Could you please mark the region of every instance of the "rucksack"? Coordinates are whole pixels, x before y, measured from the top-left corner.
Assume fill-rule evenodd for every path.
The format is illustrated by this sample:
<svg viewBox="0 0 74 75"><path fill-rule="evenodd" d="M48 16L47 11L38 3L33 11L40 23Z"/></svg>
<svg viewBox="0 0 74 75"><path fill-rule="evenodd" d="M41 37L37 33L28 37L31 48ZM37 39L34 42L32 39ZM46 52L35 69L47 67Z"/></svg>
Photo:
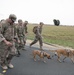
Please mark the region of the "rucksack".
<svg viewBox="0 0 74 75"><path fill-rule="evenodd" d="M36 26L33 28L33 32L36 33L37 31L38 26Z"/></svg>

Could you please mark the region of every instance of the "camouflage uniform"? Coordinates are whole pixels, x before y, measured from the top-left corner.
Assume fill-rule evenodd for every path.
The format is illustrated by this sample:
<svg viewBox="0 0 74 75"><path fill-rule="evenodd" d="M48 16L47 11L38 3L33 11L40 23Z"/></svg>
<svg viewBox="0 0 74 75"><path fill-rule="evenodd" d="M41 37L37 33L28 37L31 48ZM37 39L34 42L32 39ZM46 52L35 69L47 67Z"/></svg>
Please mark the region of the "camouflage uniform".
<svg viewBox="0 0 74 75"><path fill-rule="evenodd" d="M35 39L34 40L30 45L31 46L39 41L41 51L42 49L43 44L42 39L42 35L41 37L43 23L41 22L40 21L40 26L36 26L32 29L35 31L33 31L35 35Z"/></svg>
<svg viewBox="0 0 74 75"><path fill-rule="evenodd" d="M17 51L16 55L18 58L21 54L20 55L20 51L19 47L20 49L19 45L18 38L17 36L13 39L15 39L15 47Z"/></svg>
<svg viewBox="0 0 74 75"><path fill-rule="evenodd" d="M27 30L28 28L27 27L28 21L25 21L23 24L25 31L25 45L26 43L27 35L28 31Z"/></svg>
<svg viewBox="0 0 74 75"><path fill-rule="evenodd" d="M25 33L28 33L27 28L28 21L25 21L23 25L25 30Z"/></svg>
<svg viewBox="0 0 74 75"><path fill-rule="evenodd" d="M23 50L25 50L25 30L23 26L22 20L18 20L17 32L18 38L20 41L20 42L19 46L22 47Z"/></svg>
<svg viewBox="0 0 74 75"><path fill-rule="evenodd" d="M16 34L15 25L16 24L12 23L10 24L8 20L5 20L5 22L1 23L0 30L0 62L1 66L6 66L4 65L10 64L13 57L16 53L15 42L14 43L14 38ZM16 16L14 14L10 14L9 19L12 19L13 22L16 20ZM3 41L5 40L8 41L13 44L12 45L12 46L5 45L7 44ZM11 66L12 66L12 65L11 64ZM6 67L6 69L7 69L7 68Z"/></svg>

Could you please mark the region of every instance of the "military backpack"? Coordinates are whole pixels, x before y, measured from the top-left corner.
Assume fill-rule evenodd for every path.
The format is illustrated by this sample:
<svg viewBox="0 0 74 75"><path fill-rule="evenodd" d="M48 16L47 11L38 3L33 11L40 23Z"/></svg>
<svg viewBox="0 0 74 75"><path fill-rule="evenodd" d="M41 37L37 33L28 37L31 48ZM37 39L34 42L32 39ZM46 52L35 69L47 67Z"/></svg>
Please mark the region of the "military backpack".
<svg viewBox="0 0 74 75"><path fill-rule="evenodd" d="M38 26L36 26L33 28L33 32L36 34Z"/></svg>

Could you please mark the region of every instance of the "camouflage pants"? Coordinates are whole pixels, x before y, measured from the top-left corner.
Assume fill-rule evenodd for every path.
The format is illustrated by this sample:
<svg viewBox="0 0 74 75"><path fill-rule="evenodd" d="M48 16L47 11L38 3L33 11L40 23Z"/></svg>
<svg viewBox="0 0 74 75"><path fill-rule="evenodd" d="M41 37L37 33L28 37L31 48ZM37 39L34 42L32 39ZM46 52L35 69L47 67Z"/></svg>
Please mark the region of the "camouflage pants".
<svg viewBox="0 0 74 75"><path fill-rule="evenodd" d="M27 35L28 34L25 34L24 41L26 45Z"/></svg>
<svg viewBox="0 0 74 75"><path fill-rule="evenodd" d="M19 39L20 41L19 46L23 46L22 47L24 46L26 42L24 38L25 37L21 37L20 35Z"/></svg>
<svg viewBox="0 0 74 75"><path fill-rule="evenodd" d="M19 50L19 44L17 39L15 43L15 48L16 48L18 52Z"/></svg>
<svg viewBox="0 0 74 75"><path fill-rule="evenodd" d="M24 37L19 37L20 42L19 45L20 50L21 49L25 49L25 45L26 41Z"/></svg>
<svg viewBox="0 0 74 75"><path fill-rule="evenodd" d="M0 42L0 64L3 64L10 63L13 57L16 53L15 43L12 41L10 41L13 45L9 47L10 46L7 46L4 42Z"/></svg>
<svg viewBox="0 0 74 75"><path fill-rule="evenodd" d="M29 45L32 45L38 42L39 40L39 43L40 47L44 45L43 44L42 37L37 35L36 34L34 41Z"/></svg>

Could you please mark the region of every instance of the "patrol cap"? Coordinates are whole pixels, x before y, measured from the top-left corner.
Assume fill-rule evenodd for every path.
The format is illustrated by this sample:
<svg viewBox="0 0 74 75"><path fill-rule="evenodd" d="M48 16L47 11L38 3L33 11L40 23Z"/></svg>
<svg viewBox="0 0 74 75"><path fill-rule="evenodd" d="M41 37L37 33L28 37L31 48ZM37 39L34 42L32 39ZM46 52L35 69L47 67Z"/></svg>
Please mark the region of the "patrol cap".
<svg viewBox="0 0 74 75"><path fill-rule="evenodd" d="M25 21L25 23L28 23L28 21Z"/></svg>
<svg viewBox="0 0 74 75"><path fill-rule="evenodd" d="M44 23L42 22L40 22L40 25L44 25Z"/></svg>
<svg viewBox="0 0 74 75"><path fill-rule="evenodd" d="M28 21L25 21L23 25L26 26L28 23Z"/></svg>
<svg viewBox="0 0 74 75"><path fill-rule="evenodd" d="M18 22L22 22L22 19L19 19Z"/></svg>
<svg viewBox="0 0 74 75"><path fill-rule="evenodd" d="M16 21L17 18L15 14L10 14L9 17L9 19L13 20L11 21Z"/></svg>

